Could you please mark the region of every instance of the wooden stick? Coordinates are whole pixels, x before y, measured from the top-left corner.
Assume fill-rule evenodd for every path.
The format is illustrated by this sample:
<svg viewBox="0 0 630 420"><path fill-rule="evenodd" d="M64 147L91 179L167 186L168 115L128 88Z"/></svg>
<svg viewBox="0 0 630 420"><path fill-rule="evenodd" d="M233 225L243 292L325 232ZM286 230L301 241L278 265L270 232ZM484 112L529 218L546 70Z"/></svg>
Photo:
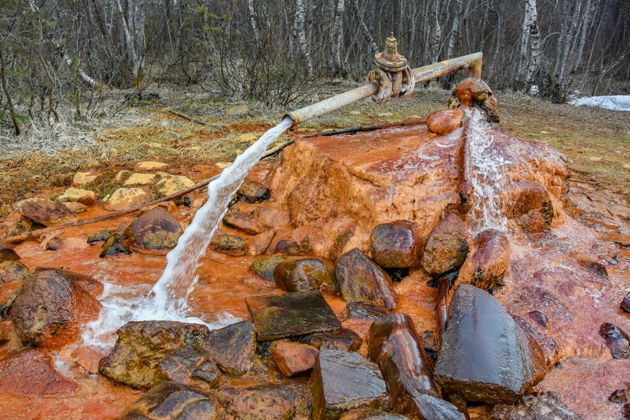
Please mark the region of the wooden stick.
<svg viewBox="0 0 630 420"><path fill-rule="evenodd" d="M7 238L2 241L6 244L10 244L19 243L31 239L37 239L43 235L56 230L96 223L134 213L148 207L167 201L173 200L181 197L193 191L208 185L212 181L218 178L220 174L217 175L197 183L181 191L159 199L127 209L121 210L104 215L48 228L41 229ZM261 160L271 156L293 143L296 140L290 140L266 151L261 158Z"/></svg>
<svg viewBox="0 0 630 420"><path fill-rule="evenodd" d="M188 120L197 124L203 125L206 126L211 127L214 125L213 124L200 120L183 113L169 109L168 108L168 112L169 112L184 119Z"/></svg>
<svg viewBox="0 0 630 420"><path fill-rule="evenodd" d="M411 119L400 122L388 123L377 124L366 126L362 126L351 128L346 128L334 130L325 130L321 132L312 134L305 136L305 138L310 138L322 136L329 136L343 134L354 134L360 132L374 131L379 129L395 127L408 126L413 125L422 124L426 122L426 118L419 118L417 119Z"/></svg>

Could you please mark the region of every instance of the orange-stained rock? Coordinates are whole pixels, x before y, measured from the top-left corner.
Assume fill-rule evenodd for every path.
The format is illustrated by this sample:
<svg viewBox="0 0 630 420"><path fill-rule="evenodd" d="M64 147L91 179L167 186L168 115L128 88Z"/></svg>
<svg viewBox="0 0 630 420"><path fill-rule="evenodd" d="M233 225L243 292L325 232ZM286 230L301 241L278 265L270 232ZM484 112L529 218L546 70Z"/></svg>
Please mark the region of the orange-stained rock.
<svg viewBox="0 0 630 420"><path fill-rule="evenodd" d="M268 230L261 233L250 238L248 242L249 244L248 255L259 255L264 254L269 247L276 233L272 230Z"/></svg>
<svg viewBox="0 0 630 420"><path fill-rule="evenodd" d="M35 349L24 349L5 358L0 361L0 392L32 396L54 396L73 394L77 392L79 388L77 384L65 378L54 369L52 357L48 353Z"/></svg>
<svg viewBox="0 0 630 420"><path fill-rule="evenodd" d="M405 220L398 220L393 222L381 224L375 227L370 237L371 247L371 255L374 261L382 267L387 268L404 268L416 266L418 265L421 247L421 235L418 231L418 227L415 223Z"/></svg>
<svg viewBox="0 0 630 420"><path fill-rule="evenodd" d="M422 266L428 273L434 276L438 276L459 268L464 262L467 256L472 240L466 226L457 214L451 213L441 220L433 230L425 245L422 257Z"/></svg>
<svg viewBox="0 0 630 420"><path fill-rule="evenodd" d="M554 214L553 204L551 200L549 192L541 185L537 183L528 181L516 181L510 188L508 199L510 206L508 210L508 217L517 219L517 221L522 230L528 233L535 233L543 231L545 228L549 228L553 220Z"/></svg>
<svg viewBox="0 0 630 420"><path fill-rule="evenodd" d="M500 118L497 101L492 91L486 83L481 79L469 77L460 82L453 90L449 103L449 107L478 107L483 109L487 114L490 121L499 123Z"/></svg>
<svg viewBox="0 0 630 420"><path fill-rule="evenodd" d="M269 199L270 195L269 189L260 183L256 181L250 179L246 179L242 184L237 193L236 198L247 203L255 203Z"/></svg>
<svg viewBox="0 0 630 420"><path fill-rule="evenodd" d="M13 260L0 262L0 306L4 306L9 305L21 288L23 282L31 273L27 267L19 261Z"/></svg>
<svg viewBox="0 0 630 420"><path fill-rule="evenodd" d="M308 257L304 258L297 258L287 259L279 263L274 270L274 278L277 286L283 290L290 292L294 292L312 290L321 290L328 293L338 293L338 289L335 274L335 268L333 264L323 259L317 258Z"/></svg>
<svg viewBox="0 0 630 420"><path fill-rule="evenodd" d="M446 134L451 132L460 127L461 127L464 115L464 112L460 109L454 109L452 110L448 109L438 111L431 114L427 117L427 127L430 132L438 134Z"/></svg>
<svg viewBox="0 0 630 420"><path fill-rule="evenodd" d="M285 211L276 209L271 207L259 207L255 212L255 219L262 225L270 229L274 229L286 226L290 223L289 213Z"/></svg>
<svg viewBox="0 0 630 420"><path fill-rule="evenodd" d="M253 218L248 215L235 212L229 212L223 219L223 223L227 226L232 228L237 229L247 234L252 235L256 235L264 231L264 227L260 226Z"/></svg>
<svg viewBox="0 0 630 420"><path fill-rule="evenodd" d="M130 239L131 248L135 251L158 252L164 253L176 246L178 238L182 234L182 230L178 222L168 211L161 207L156 207L141 215L132 222L124 232Z"/></svg>
<svg viewBox="0 0 630 420"><path fill-rule="evenodd" d="M18 254L10 247L2 244L0 242L0 262L11 261L19 260L20 258Z"/></svg>
<svg viewBox="0 0 630 420"><path fill-rule="evenodd" d="M488 229L478 234L474 239L473 252L469 254L466 260L460 270L457 283L469 283L475 286L486 290L490 290L502 285L502 281L506 275L509 267L511 252L511 247L508 239L503 233L495 229Z"/></svg>
<svg viewBox="0 0 630 420"><path fill-rule="evenodd" d="M57 349L78 339L84 324L98 317L101 306L92 293L102 290L100 285L95 279L65 270L49 269L38 269L33 275L25 279L19 294L12 305L9 315L15 326L18 335L23 343L45 348Z"/></svg>
<svg viewBox="0 0 630 420"><path fill-rule="evenodd" d="M61 203L54 201L36 198L19 201L15 206L15 210L27 218L37 223L47 226L66 223L75 220L75 216L73 212Z"/></svg>
<svg viewBox="0 0 630 420"><path fill-rule="evenodd" d="M314 365L319 350L309 345L295 342L277 342L272 346L271 351L272 358L276 364L281 373L287 377L291 377L303 373L310 371Z"/></svg>
<svg viewBox="0 0 630 420"><path fill-rule="evenodd" d="M0 359L4 358L6 355L11 353L23 346L16 332L11 320L4 320L0 322Z"/></svg>

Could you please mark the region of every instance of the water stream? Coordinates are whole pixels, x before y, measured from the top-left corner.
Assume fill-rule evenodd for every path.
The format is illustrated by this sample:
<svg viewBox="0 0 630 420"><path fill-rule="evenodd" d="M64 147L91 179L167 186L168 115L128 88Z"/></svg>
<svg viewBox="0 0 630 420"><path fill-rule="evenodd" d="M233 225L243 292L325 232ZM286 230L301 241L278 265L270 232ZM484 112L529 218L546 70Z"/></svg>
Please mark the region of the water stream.
<svg viewBox="0 0 630 420"><path fill-rule="evenodd" d="M194 288L198 278L196 272L218 226L227 211L229 202L241 185L246 175L261 158L271 143L291 126L292 120L287 116L277 125L266 132L251 146L243 153L237 157L233 164L225 169L218 178L208 184L208 197L206 202L196 213L191 223L179 239L176 247L167 254L167 266L159 279L148 293L132 296L127 293L121 294L111 287L106 287L101 300L103 306L97 320L87 324L82 339L84 344L100 347L108 346L112 340L111 333L129 321L162 320L203 323L211 328L231 323L236 320L228 314L212 314L220 318L213 323L208 323L205 319L190 316L188 297Z"/></svg>

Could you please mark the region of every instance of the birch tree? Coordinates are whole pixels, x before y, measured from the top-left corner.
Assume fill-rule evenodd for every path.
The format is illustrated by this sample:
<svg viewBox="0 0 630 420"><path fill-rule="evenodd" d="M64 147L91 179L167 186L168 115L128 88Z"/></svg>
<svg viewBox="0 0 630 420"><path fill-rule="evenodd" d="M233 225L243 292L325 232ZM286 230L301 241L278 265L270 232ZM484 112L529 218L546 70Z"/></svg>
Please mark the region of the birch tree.
<svg viewBox="0 0 630 420"><path fill-rule="evenodd" d="M342 43L344 32L345 0L336 0L334 14L332 29L332 46L331 50L332 64L332 73L336 76L343 75L343 68L341 58Z"/></svg>
<svg viewBox="0 0 630 420"><path fill-rule="evenodd" d="M305 21L305 17L306 11L304 5L304 0L296 0L296 9L292 34L296 41L299 47L299 49L304 59L307 73L310 77L313 73L313 66L306 34Z"/></svg>

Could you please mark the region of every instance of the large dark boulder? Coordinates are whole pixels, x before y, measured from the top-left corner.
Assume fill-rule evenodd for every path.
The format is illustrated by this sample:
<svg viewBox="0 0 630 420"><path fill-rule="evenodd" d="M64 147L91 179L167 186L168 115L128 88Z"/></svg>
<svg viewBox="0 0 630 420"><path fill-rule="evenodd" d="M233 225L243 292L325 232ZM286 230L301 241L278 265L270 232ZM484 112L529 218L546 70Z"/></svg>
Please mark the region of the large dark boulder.
<svg viewBox="0 0 630 420"><path fill-rule="evenodd" d="M451 213L442 219L434 228L425 245L422 257L422 266L431 276L439 276L456 269L460 267L466 259L472 240L464 223L457 214Z"/></svg>
<svg viewBox="0 0 630 420"><path fill-rule="evenodd" d="M168 211L162 207L157 207L148 211L137 218L126 229L125 234L129 239L131 249L135 251L151 251L149 252L161 251L165 252L175 247L179 237L182 233L182 229L176 219L168 213Z"/></svg>
<svg viewBox="0 0 630 420"><path fill-rule="evenodd" d="M474 237L474 251L469 255L460 270L457 283L469 283L477 287L487 290L492 290L501 285L504 278L508 271L511 254L511 246L505 234L498 230L494 229L486 229Z"/></svg>
<svg viewBox="0 0 630 420"><path fill-rule="evenodd" d="M320 290L331 293L335 293L338 289L335 277L335 272L334 265L327 261L319 258L293 258L284 260L276 266L274 274L275 281L278 287L285 291L294 292L312 290Z"/></svg>
<svg viewBox="0 0 630 420"><path fill-rule="evenodd" d="M391 280L388 274L358 249L356 248L344 254L339 258L335 269L337 280L342 297L349 302L365 302L370 303L390 309L394 309L398 303L398 296L393 288Z"/></svg>
<svg viewBox="0 0 630 420"><path fill-rule="evenodd" d="M230 419L278 420L303 419L311 418L312 402L309 390L304 382L290 382L270 383L240 388L233 387L223 388L216 394Z"/></svg>
<svg viewBox="0 0 630 420"><path fill-rule="evenodd" d="M396 313L374 321L370 328L368 338L368 351L370 359L378 364L386 382L394 410L414 418L433 419L445 419L461 420L465 417L450 403L441 399L439 388L433 379L431 370L432 362L424 352L422 340L415 329L411 318L404 314Z"/></svg>
<svg viewBox="0 0 630 420"><path fill-rule="evenodd" d="M170 321L141 321L127 323L117 331L118 338L116 344L108 356L102 359L99 366L99 372L112 380L129 385L136 388L144 388L153 386L161 379L158 373L158 365L166 357L179 348L188 344L193 344L198 338L207 334L208 330L206 326Z"/></svg>
<svg viewBox="0 0 630 420"><path fill-rule="evenodd" d="M404 268L417 266L419 262L419 258L421 250L421 239L417 224L406 220L398 220L393 222L381 224L375 227L370 236L371 250L371 255L374 261L382 267L387 268Z"/></svg>
<svg viewBox="0 0 630 420"><path fill-rule="evenodd" d="M243 375L248 372L252 365L252 360L255 350L256 338L253 323L246 321L242 321L223 328L211 331L206 335L198 340L196 344L198 349L210 360L214 361L222 371L234 375Z"/></svg>
<svg viewBox="0 0 630 420"><path fill-rule="evenodd" d="M313 418L317 420L338 419L343 413L360 407L381 408L386 406L387 400L386 385L376 364L370 362L357 353L340 350L321 349L312 372L311 379L313 398Z"/></svg>
<svg viewBox="0 0 630 420"><path fill-rule="evenodd" d="M82 326L87 322L97 318L100 311L101 305L96 298L102 290L102 285L91 277L65 270L53 269L37 269L35 273L24 280L19 293L12 304L9 316L13 323L20 340L25 344L54 349L59 348L78 339L81 333Z"/></svg>
<svg viewBox="0 0 630 420"><path fill-rule="evenodd" d="M539 345L523 331L495 298L484 290L463 283L457 288L449 308L447 327L435 367L435 378L447 394L458 394L470 401L478 401L494 404L504 402L515 402L528 389L544 377L544 358Z"/></svg>
<svg viewBox="0 0 630 420"><path fill-rule="evenodd" d="M215 363L207 359L194 345L190 343L179 348L160 361L157 367L157 376L160 380L177 382L184 384L189 384L198 381L202 381L207 383L211 386L216 385L220 376L219 370Z"/></svg>
<svg viewBox="0 0 630 420"><path fill-rule="evenodd" d="M154 387L141 398L128 407L125 412L118 420L217 420L225 418L223 410L216 398L208 395L193 387L173 382L164 382Z"/></svg>

